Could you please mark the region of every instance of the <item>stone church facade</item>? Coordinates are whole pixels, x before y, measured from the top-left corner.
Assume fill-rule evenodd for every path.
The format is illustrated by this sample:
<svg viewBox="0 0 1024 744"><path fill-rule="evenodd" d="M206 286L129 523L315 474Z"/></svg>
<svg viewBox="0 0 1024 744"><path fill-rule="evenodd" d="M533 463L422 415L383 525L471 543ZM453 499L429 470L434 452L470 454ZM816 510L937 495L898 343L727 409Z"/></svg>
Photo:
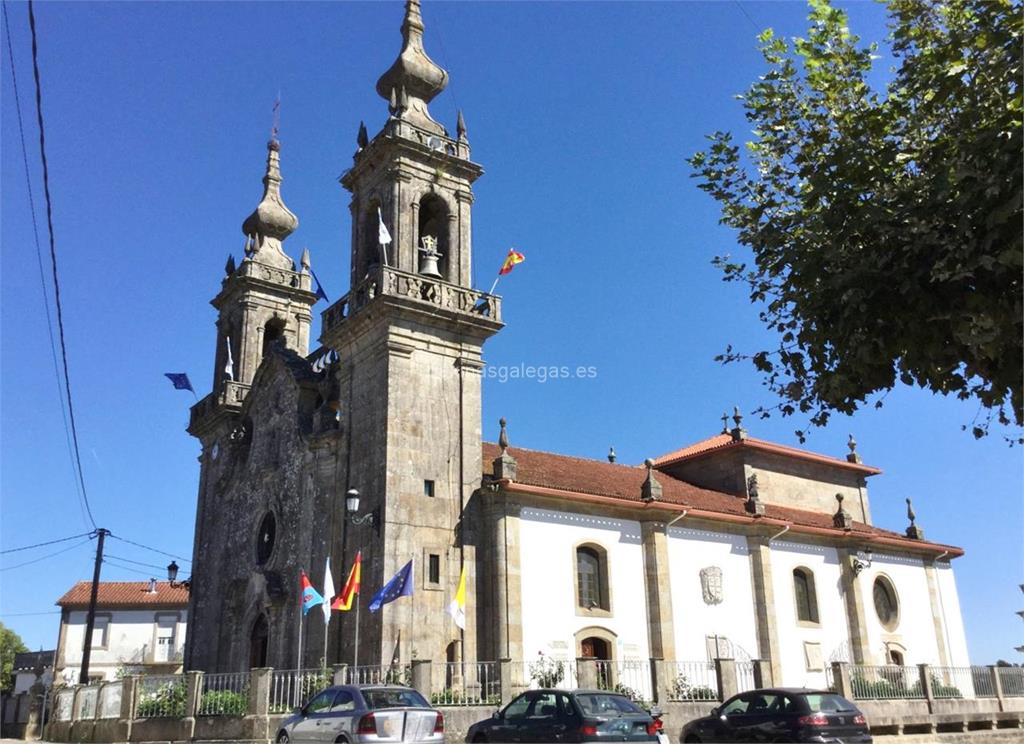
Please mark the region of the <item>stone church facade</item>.
<svg viewBox="0 0 1024 744"><path fill-rule="evenodd" d="M950 562L961 549L927 541L915 523L903 534L872 525L865 480L881 472L862 463L854 448L843 459L823 456L749 437L739 416L720 435L635 466L510 447L503 421L497 445L481 441L481 380L484 343L502 328L501 298L471 288L473 184L483 171L473 160L461 112L454 137L429 113L428 104L447 84L448 75L425 54L420 0L407 0L400 55L376 84L390 115L372 139L361 127L353 164L340 181L351 196L351 291L321 313L320 347L309 349L313 310L317 301L308 250L296 264L282 245L299 223L281 197L280 143L270 140L262 201L242 225L248 241L243 261L229 260L218 295L213 390L192 408L189 430L202 444L185 666L208 671L239 671L254 666L316 666L327 648L327 661L353 663L356 613L335 613L327 630L318 611L305 620L300 648L299 572L303 568L319 588L328 554L340 589L357 549L363 553L358 662L531 659L542 653L556 657L703 659L727 645L730 654L771 660L774 679L788 684L821 683L826 662L967 664L966 647ZM414 561L415 593L372 614L365 609L371 595L410 559ZM466 628L459 629L445 612L465 565L467 578ZM345 494L355 488L361 497L356 521L346 517ZM379 243L378 213L394 238L385 250Z"/></svg>

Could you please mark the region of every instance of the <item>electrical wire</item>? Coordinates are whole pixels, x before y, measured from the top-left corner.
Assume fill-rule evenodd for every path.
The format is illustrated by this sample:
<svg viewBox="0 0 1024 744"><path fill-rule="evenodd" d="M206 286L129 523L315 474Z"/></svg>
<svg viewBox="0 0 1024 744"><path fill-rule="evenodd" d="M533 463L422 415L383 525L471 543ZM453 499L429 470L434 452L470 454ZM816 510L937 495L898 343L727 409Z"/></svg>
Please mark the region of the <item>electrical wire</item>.
<svg viewBox="0 0 1024 744"><path fill-rule="evenodd" d="M95 532L88 532L54 540L38 543L31 545L14 548L11 548L0 551L0 554L7 554L46 546L68 541L78 538L87 536L91 539L95 534Z"/></svg>
<svg viewBox="0 0 1024 744"><path fill-rule="evenodd" d="M103 563L129 572L148 577L148 578L155 579L150 572L145 572L132 567L126 566L104 558Z"/></svg>
<svg viewBox="0 0 1024 744"><path fill-rule="evenodd" d="M10 566L0 567L0 572L3 572L30 565L70 551L83 545L91 541L91 536L89 538L64 549L21 563Z"/></svg>
<svg viewBox="0 0 1024 744"><path fill-rule="evenodd" d="M61 614L62 610L57 610L53 611L32 612L16 613L0 613L0 617L20 617L37 616L46 615Z"/></svg>
<svg viewBox="0 0 1024 744"><path fill-rule="evenodd" d="M151 568L157 569L161 571L166 571L166 566L159 566L138 561L120 556L109 554L105 554L105 558L109 557L116 560Z"/></svg>
<svg viewBox="0 0 1024 744"><path fill-rule="evenodd" d="M18 89L8 13L6 0L2 4L6 38L12 82L12 91L16 109L20 142L21 146L36 254L51 354L64 428L66 445L74 472L74 456L63 390L61 385L62 381L57 358L56 345L53 333L53 324L47 295L47 291L33 192L25 138L22 112L20 106L20 95ZM77 479L75 485L83 519L88 520Z"/></svg>
<svg viewBox="0 0 1024 744"><path fill-rule="evenodd" d="M68 367L67 354L55 245L52 200L49 185L48 164L45 147L45 132L42 105L41 80L38 62L38 41L33 0L28 0L28 10L32 44L32 57L36 96L36 107L43 180L43 187L46 209L47 223L59 338L64 376L64 384L71 430L74 454L81 494L89 521L95 530L96 526L89 502L83 474Z"/></svg>
<svg viewBox="0 0 1024 744"><path fill-rule="evenodd" d="M107 535L114 539L157 553L182 561L189 563L191 563L190 560L178 555L174 554L145 545L111 533Z"/></svg>

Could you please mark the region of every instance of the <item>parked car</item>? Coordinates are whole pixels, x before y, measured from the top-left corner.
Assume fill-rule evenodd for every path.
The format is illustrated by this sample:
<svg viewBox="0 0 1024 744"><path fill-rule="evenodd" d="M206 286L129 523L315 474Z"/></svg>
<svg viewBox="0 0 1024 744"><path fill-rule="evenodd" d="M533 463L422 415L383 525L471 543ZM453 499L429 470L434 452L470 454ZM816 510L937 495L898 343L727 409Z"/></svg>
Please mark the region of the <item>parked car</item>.
<svg viewBox="0 0 1024 744"><path fill-rule="evenodd" d="M276 737L277 744L332 744L337 741L352 744L444 744L444 715L430 706L420 693L409 687L390 685L344 685L331 687L319 693L282 723Z"/></svg>
<svg viewBox="0 0 1024 744"><path fill-rule="evenodd" d="M712 710L709 716L691 721L684 726L681 740L686 744L701 742L813 742L817 744L871 744L872 740L864 715L849 701L831 691L785 688L755 690L742 693L731 698Z"/></svg>
<svg viewBox="0 0 1024 744"><path fill-rule="evenodd" d="M467 732L466 741L475 744L486 742L657 742L661 727L660 716L654 717L627 697L610 691L541 689L528 691L515 698L503 709L496 711L491 718L473 724Z"/></svg>

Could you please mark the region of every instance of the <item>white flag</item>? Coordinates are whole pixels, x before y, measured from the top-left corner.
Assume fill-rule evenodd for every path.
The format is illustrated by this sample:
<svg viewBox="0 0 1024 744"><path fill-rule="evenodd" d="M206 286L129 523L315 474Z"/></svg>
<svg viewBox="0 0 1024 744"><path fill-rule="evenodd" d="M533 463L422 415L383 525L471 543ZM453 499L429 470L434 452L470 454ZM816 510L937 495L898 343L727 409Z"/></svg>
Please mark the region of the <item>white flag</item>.
<svg viewBox="0 0 1024 744"><path fill-rule="evenodd" d="M331 615L331 605L336 593L334 586L330 562L330 558L328 555L326 562L324 585L324 601L322 605L322 609L324 614L325 624L329 624Z"/></svg>
<svg viewBox="0 0 1024 744"><path fill-rule="evenodd" d="M456 625L461 629L465 630L466 578L466 566L463 565L460 575L459 583L457 589L454 599L448 606L447 611L451 616Z"/></svg>
<svg viewBox="0 0 1024 744"><path fill-rule="evenodd" d="M387 245L392 242L392 238L387 228L384 223L382 216L381 210L378 206L379 228L379 243L382 245Z"/></svg>
<svg viewBox="0 0 1024 744"><path fill-rule="evenodd" d="M227 358L224 370L224 373L228 376L229 380L234 381L233 367L233 363L230 340L230 337L226 337Z"/></svg>

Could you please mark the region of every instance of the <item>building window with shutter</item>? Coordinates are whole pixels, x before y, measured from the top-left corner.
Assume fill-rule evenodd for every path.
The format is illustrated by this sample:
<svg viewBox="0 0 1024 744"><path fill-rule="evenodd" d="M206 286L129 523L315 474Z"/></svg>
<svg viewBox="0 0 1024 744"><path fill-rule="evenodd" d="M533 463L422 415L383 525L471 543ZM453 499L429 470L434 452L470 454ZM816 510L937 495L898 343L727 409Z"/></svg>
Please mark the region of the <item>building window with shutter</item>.
<svg viewBox="0 0 1024 744"><path fill-rule="evenodd" d="M813 572L809 569L801 567L793 570L794 593L795 597L797 620L802 623L819 624L819 618Z"/></svg>
<svg viewBox="0 0 1024 744"><path fill-rule="evenodd" d="M576 586L578 614L609 614L611 610L607 551L599 545L589 543L575 547Z"/></svg>

